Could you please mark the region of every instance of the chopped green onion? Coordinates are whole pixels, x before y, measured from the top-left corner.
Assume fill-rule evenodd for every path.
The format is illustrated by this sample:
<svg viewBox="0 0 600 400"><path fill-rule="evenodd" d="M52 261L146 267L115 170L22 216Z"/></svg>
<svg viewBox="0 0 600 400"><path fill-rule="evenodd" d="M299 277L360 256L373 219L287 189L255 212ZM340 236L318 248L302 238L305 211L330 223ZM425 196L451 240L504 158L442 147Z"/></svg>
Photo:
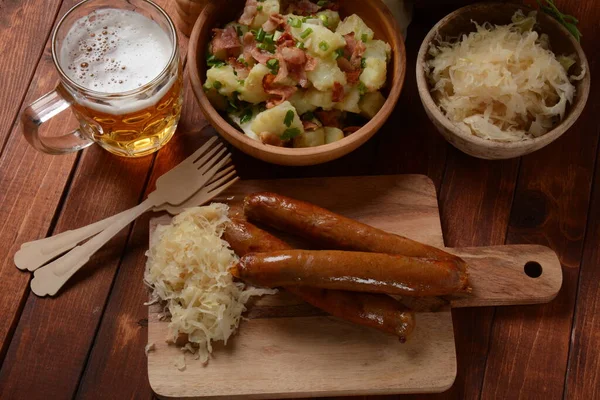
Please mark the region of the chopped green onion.
<svg viewBox="0 0 600 400"><path fill-rule="evenodd" d="M209 55L207 59L207 65L210 67L220 67L225 65L227 64L223 61L218 59L213 55Z"/></svg>
<svg viewBox="0 0 600 400"><path fill-rule="evenodd" d="M362 42L367 43L368 39L368 35L366 34L362 34L361 37Z"/></svg>
<svg viewBox="0 0 600 400"><path fill-rule="evenodd" d="M265 43L260 43L257 45L257 49L258 48L262 50L267 50L269 49L269 45Z"/></svg>
<svg viewBox="0 0 600 400"><path fill-rule="evenodd" d="M239 27L241 26L237 26L236 29L238 36L243 36L244 34L241 28Z"/></svg>
<svg viewBox="0 0 600 400"><path fill-rule="evenodd" d="M294 118L295 116L293 111L292 110L288 110L285 116L284 120L284 124L289 128L294 120Z"/></svg>
<svg viewBox="0 0 600 400"><path fill-rule="evenodd" d="M288 22L292 27L296 28L300 28L302 25L302 20L298 18L299 19L294 18L290 18L289 17Z"/></svg>
<svg viewBox="0 0 600 400"><path fill-rule="evenodd" d="M321 0L317 2L317 5L321 7L325 6L330 2L327 0Z"/></svg>
<svg viewBox="0 0 600 400"><path fill-rule="evenodd" d="M296 45L296 47L300 49L304 49L305 47L303 42L297 42Z"/></svg>
<svg viewBox="0 0 600 400"><path fill-rule="evenodd" d="M319 48L323 51L327 51L329 49L329 45L324 41L323 41L319 43Z"/></svg>
<svg viewBox="0 0 600 400"><path fill-rule="evenodd" d="M253 113L251 109L249 108L245 110L240 117L240 124L244 124L250 122L251 118L252 120Z"/></svg>
<svg viewBox="0 0 600 400"><path fill-rule="evenodd" d="M365 94L367 91L367 89L364 83L362 81L358 84L358 88L361 95Z"/></svg>
<svg viewBox="0 0 600 400"><path fill-rule="evenodd" d="M299 129L295 128L287 128L280 137L281 140L288 140L300 135L301 133L301 131Z"/></svg>
<svg viewBox="0 0 600 400"><path fill-rule="evenodd" d="M336 58L337 59L341 57L344 56L344 52L345 53L343 48L342 48L335 50Z"/></svg>
<svg viewBox="0 0 600 400"><path fill-rule="evenodd" d="M261 27L258 31L256 36L256 40L259 42L263 42L265 38L266 33Z"/></svg>
<svg viewBox="0 0 600 400"><path fill-rule="evenodd" d="M269 60L268 60L266 64L269 69L270 69L272 74L277 74L279 70L279 63L278 59L273 58Z"/></svg>
<svg viewBox="0 0 600 400"><path fill-rule="evenodd" d="M306 39L313 31L313 29L311 28L307 28L306 30L302 32L300 36L302 39Z"/></svg>
<svg viewBox="0 0 600 400"><path fill-rule="evenodd" d="M213 87L217 90L219 90L223 86L221 82L217 81L216 80L213 84Z"/></svg>
<svg viewBox="0 0 600 400"><path fill-rule="evenodd" d="M265 42L269 44L274 44L274 34L270 33L272 34L269 34L265 35Z"/></svg>
<svg viewBox="0 0 600 400"><path fill-rule="evenodd" d="M238 83L243 86L245 84L245 80L238 80Z"/></svg>
<svg viewBox="0 0 600 400"><path fill-rule="evenodd" d="M258 10L259 12L263 10L263 6L258 6L257 8L257 12Z"/></svg>
<svg viewBox="0 0 600 400"><path fill-rule="evenodd" d="M367 59L363 57L361 60L361 68L364 69L367 67L366 60Z"/></svg>
<svg viewBox="0 0 600 400"><path fill-rule="evenodd" d="M323 22L324 26L328 27L329 23L329 19L327 15L323 14L321 14L320 16L319 14L319 19Z"/></svg>

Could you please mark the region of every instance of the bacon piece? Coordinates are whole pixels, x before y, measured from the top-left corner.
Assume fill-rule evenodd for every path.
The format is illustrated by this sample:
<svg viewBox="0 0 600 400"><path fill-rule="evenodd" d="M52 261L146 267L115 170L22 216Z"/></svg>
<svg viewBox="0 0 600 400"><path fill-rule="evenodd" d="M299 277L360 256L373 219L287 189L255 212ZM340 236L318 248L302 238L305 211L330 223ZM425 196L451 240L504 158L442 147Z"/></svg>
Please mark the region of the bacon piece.
<svg viewBox="0 0 600 400"><path fill-rule="evenodd" d="M332 97L333 102L341 102L344 98L344 89L343 85L338 82L334 82Z"/></svg>
<svg viewBox="0 0 600 400"><path fill-rule="evenodd" d="M276 56L279 62L279 67L278 72L274 80L274 83L282 83L287 78L289 74L286 61L285 61L284 57L281 53L277 53Z"/></svg>
<svg viewBox="0 0 600 400"><path fill-rule="evenodd" d="M257 0L247 0L244 9L243 13L239 20L239 23L245 25L251 25L254 19L258 12L258 7Z"/></svg>
<svg viewBox="0 0 600 400"><path fill-rule="evenodd" d="M307 61L306 53L302 50L298 48L294 47L287 47L279 49L281 54L286 63L298 65L304 65Z"/></svg>
<svg viewBox="0 0 600 400"><path fill-rule="evenodd" d="M294 38L289 31L286 30L277 41L278 48L279 47L294 47L295 45L295 40Z"/></svg>
<svg viewBox="0 0 600 400"><path fill-rule="evenodd" d="M361 129L363 127L357 126L349 126L344 128L343 131L346 134L350 134L355 132Z"/></svg>
<svg viewBox="0 0 600 400"><path fill-rule="evenodd" d="M276 77L272 74L268 74L264 76L262 83L264 91L268 94L275 96L267 101L267 108L271 108L276 106L287 100L297 91L297 87L291 86L277 85L275 82Z"/></svg>
<svg viewBox="0 0 600 400"><path fill-rule="evenodd" d="M283 147L284 143L279 136L270 132L263 132L259 134L259 136L263 144L265 144L279 147Z"/></svg>
<svg viewBox="0 0 600 400"><path fill-rule="evenodd" d="M241 62L236 58L232 57L228 59L228 64L232 66L235 71L237 75L238 79L245 79L248 77L250 70L249 66Z"/></svg>
<svg viewBox="0 0 600 400"><path fill-rule="evenodd" d="M269 33L274 31L281 26L286 24L286 20L285 17L278 13L270 15L269 19L262 25L262 27L265 32L269 32Z"/></svg>
<svg viewBox="0 0 600 400"><path fill-rule="evenodd" d="M308 0L302 0L291 3L288 8L288 14L295 14L304 16L314 14L319 11L321 7L314 3Z"/></svg>
<svg viewBox="0 0 600 400"><path fill-rule="evenodd" d="M317 130L319 127L320 126L311 121L302 121L303 125L305 131L310 131Z"/></svg>
<svg viewBox="0 0 600 400"><path fill-rule="evenodd" d="M313 71L316 67L318 64L318 59L306 54L307 60L305 67L305 71Z"/></svg>
<svg viewBox="0 0 600 400"><path fill-rule="evenodd" d="M242 45L237 34L236 30L232 25L224 29L213 29L214 36L211 45L211 52L214 54L225 51L228 57L236 57L240 55L241 51Z"/></svg>
<svg viewBox="0 0 600 400"><path fill-rule="evenodd" d="M341 121L341 114L342 114L340 110L333 110L327 111L324 110L320 111L316 111L315 114L320 121L321 121L324 126L331 127L340 128L340 130L342 126Z"/></svg>
<svg viewBox="0 0 600 400"><path fill-rule="evenodd" d="M346 74L347 82L352 85L353 84L355 84L359 82L360 75L362 74L362 70L358 69L360 70L350 71L352 72L346 72Z"/></svg>
<svg viewBox="0 0 600 400"><path fill-rule="evenodd" d="M362 57L366 51L366 47L362 40L356 40L354 32L344 35L346 41L346 45L344 49L344 53L345 57L349 59L352 66L356 69L361 68Z"/></svg>

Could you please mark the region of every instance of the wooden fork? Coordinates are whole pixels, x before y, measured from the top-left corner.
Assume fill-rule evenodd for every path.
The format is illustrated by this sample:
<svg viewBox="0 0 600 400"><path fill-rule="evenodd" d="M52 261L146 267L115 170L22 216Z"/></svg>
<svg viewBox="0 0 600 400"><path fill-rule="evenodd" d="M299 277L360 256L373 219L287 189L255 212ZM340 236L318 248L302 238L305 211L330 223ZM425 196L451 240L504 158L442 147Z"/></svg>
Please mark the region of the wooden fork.
<svg viewBox="0 0 600 400"><path fill-rule="evenodd" d="M14 261L17 267L22 270L34 271L41 267L55 258L102 231L123 216L124 212L86 226L77 229L66 231L50 237L22 244L19 251L14 255ZM234 166L228 162L213 178L209 183L186 201L179 205L164 204L151 210L157 212L165 211L172 215L180 214L185 208L200 206L208 202L230 187L238 180Z"/></svg>
<svg viewBox="0 0 600 400"><path fill-rule="evenodd" d="M147 199L139 205L116 216L114 221L100 233L85 243L74 248L66 254L49 264L36 270L30 285L33 292L38 296L53 295L64 285L73 274L89 261L90 257L122 229L142 214L151 209L163 205L178 206L184 203L198 192L229 161L231 156L220 143L208 151L205 145L177 166L158 179L156 185L156 190L148 195ZM217 181L213 188L212 194L222 181ZM24 250L30 249L28 245Z"/></svg>

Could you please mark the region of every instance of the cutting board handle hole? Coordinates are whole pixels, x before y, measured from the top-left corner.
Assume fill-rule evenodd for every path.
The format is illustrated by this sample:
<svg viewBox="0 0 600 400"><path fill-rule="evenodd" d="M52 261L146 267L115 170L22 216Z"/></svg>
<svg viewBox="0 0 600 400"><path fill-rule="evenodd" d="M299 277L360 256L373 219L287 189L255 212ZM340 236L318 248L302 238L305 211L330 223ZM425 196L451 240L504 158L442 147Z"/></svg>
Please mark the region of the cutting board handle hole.
<svg viewBox="0 0 600 400"><path fill-rule="evenodd" d="M526 275L532 278L537 278L541 276L543 272L543 268L542 267L539 263L534 261L531 261L526 263L524 267L524 271Z"/></svg>

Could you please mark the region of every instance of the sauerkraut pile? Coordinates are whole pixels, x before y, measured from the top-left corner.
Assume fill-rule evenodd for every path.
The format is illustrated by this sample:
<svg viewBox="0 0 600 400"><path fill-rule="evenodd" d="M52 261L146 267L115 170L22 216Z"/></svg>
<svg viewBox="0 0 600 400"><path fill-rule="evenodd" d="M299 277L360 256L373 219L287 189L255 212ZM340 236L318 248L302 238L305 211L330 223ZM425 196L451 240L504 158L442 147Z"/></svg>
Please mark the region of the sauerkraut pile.
<svg viewBox="0 0 600 400"><path fill-rule="evenodd" d="M204 90L213 105L228 116L248 136L266 144L285 147L312 147L334 142L355 131L369 119L373 118L384 104L386 100L380 90L386 85L387 67L391 53L390 44L374 38L374 31L357 15L351 15L342 20L338 11L337 0L323 1L295 0L247 0L243 13L238 21L227 24L223 29L215 29L207 58L208 69Z"/></svg>
<svg viewBox="0 0 600 400"><path fill-rule="evenodd" d="M152 302L166 302L165 312L170 316L169 330L172 342L177 342L181 335L187 336L187 343L184 349L194 353L203 362L207 362L212 351L212 341L222 341L226 343L238 327L242 314L246 309L245 305L250 297L276 293L274 290L248 287L241 282L234 282L232 275L227 271L238 258L221 237L229 220L227 216L228 208L225 204L214 203L209 206L190 208L174 218L170 225L157 227L151 241L145 273L144 280L152 288Z"/></svg>
<svg viewBox="0 0 600 400"><path fill-rule="evenodd" d="M426 66L433 97L447 117L462 129L482 138L506 142L526 140L543 135L550 130L564 117L568 104L572 104L575 94L575 86L570 82L584 78L585 70L578 76L569 76L568 71L575 62L574 56L557 56L551 51L548 37L535 31L536 13L532 11L527 17L519 10L512 18L512 24L494 27L490 24L476 25L476 31L464 35L457 41L441 41L429 48L431 57Z"/></svg>

